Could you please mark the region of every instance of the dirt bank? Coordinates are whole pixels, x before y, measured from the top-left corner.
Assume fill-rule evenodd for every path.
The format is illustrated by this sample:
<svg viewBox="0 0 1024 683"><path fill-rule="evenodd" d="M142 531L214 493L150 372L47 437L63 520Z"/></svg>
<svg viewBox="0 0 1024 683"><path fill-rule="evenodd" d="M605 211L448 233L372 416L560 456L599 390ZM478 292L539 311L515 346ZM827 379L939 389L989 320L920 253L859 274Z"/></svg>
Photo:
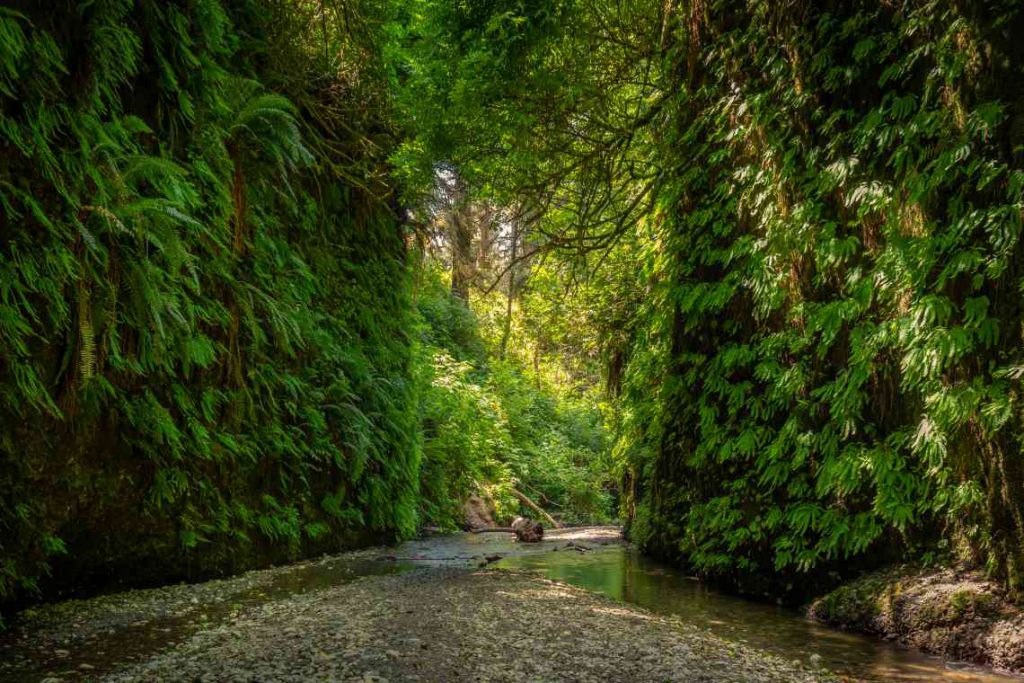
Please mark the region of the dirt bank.
<svg viewBox="0 0 1024 683"><path fill-rule="evenodd" d="M1024 610L1008 601L1001 588L977 572L950 569L930 570L905 567L866 576L815 601L809 608L810 616L824 623L844 629L869 633L947 658L989 666L1006 672L1024 673Z"/></svg>

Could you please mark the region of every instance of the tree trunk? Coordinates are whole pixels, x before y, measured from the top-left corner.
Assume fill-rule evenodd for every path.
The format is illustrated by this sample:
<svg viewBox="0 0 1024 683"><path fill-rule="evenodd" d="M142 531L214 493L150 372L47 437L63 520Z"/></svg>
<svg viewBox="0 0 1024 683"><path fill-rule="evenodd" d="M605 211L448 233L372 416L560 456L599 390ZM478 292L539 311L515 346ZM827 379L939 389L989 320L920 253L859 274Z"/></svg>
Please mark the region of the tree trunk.
<svg viewBox="0 0 1024 683"><path fill-rule="evenodd" d="M472 247L473 239L473 224L466 205L461 205L452 210L450 217L450 236L452 268L451 273L451 294L469 305L469 287L472 273L473 259Z"/></svg>
<svg viewBox="0 0 1024 683"><path fill-rule="evenodd" d="M500 349L500 358L505 359L511 332L513 302L515 296L518 247L519 234L518 221L512 221L512 229L511 260L508 273L508 279L506 313L504 323L504 329Z"/></svg>

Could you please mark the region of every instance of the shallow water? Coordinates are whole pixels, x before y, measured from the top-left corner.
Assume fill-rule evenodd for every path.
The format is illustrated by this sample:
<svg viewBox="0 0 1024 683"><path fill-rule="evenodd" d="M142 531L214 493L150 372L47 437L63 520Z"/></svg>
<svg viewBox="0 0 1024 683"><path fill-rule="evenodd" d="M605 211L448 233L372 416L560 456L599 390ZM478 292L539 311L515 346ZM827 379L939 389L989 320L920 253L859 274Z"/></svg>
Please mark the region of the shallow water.
<svg viewBox="0 0 1024 683"><path fill-rule="evenodd" d="M534 545L515 544L508 534L460 534L412 542L400 547L402 558L421 563L432 557L472 558L484 554L501 554L503 558L491 565L500 568L530 570L688 623L730 640L745 643L808 666L826 668L848 683L1021 683L1024 678L1000 674L984 668L941 660L874 638L838 631L811 621L795 610L759 603L718 592L669 565L647 558L614 541L619 537L616 530L573 529L550 532L543 543Z"/></svg>
<svg viewBox="0 0 1024 683"><path fill-rule="evenodd" d="M930 682L1020 683L1024 679L999 675L989 671L954 665L866 637L843 633L815 624L794 611L756 603L719 593L673 568L641 556L618 543L618 531L611 528L555 530L540 544L516 544L510 534L455 534L412 541L387 549L336 556L216 582L101 597L95 600L46 606L0 639L0 681L30 681L56 675L61 680L90 679L155 654L201 629L226 622L242 610L277 599L342 584L363 576L394 573L435 566L490 566L534 571L675 618L731 640L741 642L811 666L823 666L851 683Z"/></svg>
<svg viewBox="0 0 1024 683"><path fill-rule="evenodd" d="M513 557L500 562L497 566L538 571L553 579L580 586L661 614L671 615L730 640L746 643L791 660L799 660L806 665L818 664L837 674L841 680L860 683L919 682L1004 683L1023 679L1000 675L986 670L947 663L879 640L838 631L816 624L792 610L752 602L720 593L668 566L641 556L624 547L609 547L583 553L572 550L548 554Z"/></svg>

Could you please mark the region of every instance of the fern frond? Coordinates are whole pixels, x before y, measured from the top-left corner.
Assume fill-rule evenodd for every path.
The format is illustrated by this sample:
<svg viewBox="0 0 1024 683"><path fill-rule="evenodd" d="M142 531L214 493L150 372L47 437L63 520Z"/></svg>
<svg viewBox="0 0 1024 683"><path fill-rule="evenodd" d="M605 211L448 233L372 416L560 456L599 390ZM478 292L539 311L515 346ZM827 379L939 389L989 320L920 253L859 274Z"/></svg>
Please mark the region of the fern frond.
<svg viewBox="0 0 1024 683"><path fill-rule="evenodd" d="M80 280L77 288L78 296L78 305L77 309L78 317L79 343L79 374L84 385L92 379L96 372L96 345L92 317L91 296L89 286Z"/></svg>

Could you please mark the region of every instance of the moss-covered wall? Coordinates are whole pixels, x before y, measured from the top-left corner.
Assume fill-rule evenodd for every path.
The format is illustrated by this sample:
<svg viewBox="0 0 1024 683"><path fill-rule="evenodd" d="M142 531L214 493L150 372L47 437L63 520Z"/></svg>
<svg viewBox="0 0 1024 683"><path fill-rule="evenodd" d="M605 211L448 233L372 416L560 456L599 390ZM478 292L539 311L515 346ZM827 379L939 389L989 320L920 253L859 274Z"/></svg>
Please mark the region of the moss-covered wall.
<svg viewBox="0 0 1024 683"><path fill-rule="evenodd" d="M420 439L410 370L409 298L403 234L394 213L385 162L393 137L367 10L346 3L345 16L319 12L315 4L274 1L63 0L53 3L6 3L0 14L0 602L118 579L133 582L193 576L275 561L382 537L408 534L415 528Z"/></svg>

